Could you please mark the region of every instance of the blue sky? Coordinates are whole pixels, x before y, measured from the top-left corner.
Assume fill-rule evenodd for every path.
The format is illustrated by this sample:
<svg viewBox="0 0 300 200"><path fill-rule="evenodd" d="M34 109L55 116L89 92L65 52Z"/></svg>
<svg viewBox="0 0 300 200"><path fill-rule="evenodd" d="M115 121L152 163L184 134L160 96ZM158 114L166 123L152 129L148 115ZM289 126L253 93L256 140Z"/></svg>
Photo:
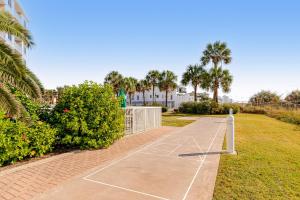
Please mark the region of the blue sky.
<svg viewBox="0 0 300 200"><path fill-rule="evenodd" d="M166 69L174 71L180 79L187 65L199 62L203 50L208 43L218 40L225 41L232 50L233 62L227 67L235 77L230 95L236 100L246 100L254 93L262 89L272 90L284 94L300 87L300 1L270 1L252 0L244 1L232 0L228 1L172 0L105 0L62 0L43 1L39 0L23 0L22 3L30 20L30 26L36 45L29 53L28 62L29 66L40 78L47 88L53 88L64 85L81 83L85 80L103 82L104 76L112 70L117 70L126 76L133 76L142 79L150 69Z"/></svg>

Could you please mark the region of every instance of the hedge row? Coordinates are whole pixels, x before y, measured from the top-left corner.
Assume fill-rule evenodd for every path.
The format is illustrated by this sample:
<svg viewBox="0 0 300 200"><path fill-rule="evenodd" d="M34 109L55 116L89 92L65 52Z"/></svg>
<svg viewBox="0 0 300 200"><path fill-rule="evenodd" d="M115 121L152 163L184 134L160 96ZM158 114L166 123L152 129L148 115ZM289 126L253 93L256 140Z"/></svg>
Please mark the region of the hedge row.
<svg viewBox="0 0 300 200"><path fill-rule="evenodd" d="M198 114L228 114L230 109L233 109L233 112L234 114L239 112L240 110L240 106L235 104L217 104L214 102L210 100L205 100L207 101L195 102L186 102L181 104L179 108L179 112L183 113Z"/></svg>
<svg viewBox="0 0 300 200"><path fill-rule="evenodd" d="M264 114L270 117L286 122L298 125L300 125L300 111L295 111L283 109L276 109L265 107L247 106L246 106L242 108L242 112L244 113L259 114Z"/></svg>
<svg viewBox="0 0 300 200"><path fill-rule="evenodd" d="M26 111L25 118L21 118L16 120L8 118L9 116L0 113L0 166L31 157L40 156L51 151L55 148L75 148L86 149L107 147L124 134L124 112L120 107L120 100L116 98L111 87L107 85L102 85L92 82L86 82L80 85L65 88L59 102L53 110L49 109L32 101L27 97L17 91L14 91L15 96L23 105Z"/></svg>
<svg viewBox="0 0 300 200"><path fill-rule="evenodd" d="M47 124L43 122L38 122L33 125L28 127L25 123L21 122L15 122L10 119L5 118L5 114L0 114L0 166L11 163L30 157L40 156L52 150L56 137L57 131L53 129Z"/></svg>

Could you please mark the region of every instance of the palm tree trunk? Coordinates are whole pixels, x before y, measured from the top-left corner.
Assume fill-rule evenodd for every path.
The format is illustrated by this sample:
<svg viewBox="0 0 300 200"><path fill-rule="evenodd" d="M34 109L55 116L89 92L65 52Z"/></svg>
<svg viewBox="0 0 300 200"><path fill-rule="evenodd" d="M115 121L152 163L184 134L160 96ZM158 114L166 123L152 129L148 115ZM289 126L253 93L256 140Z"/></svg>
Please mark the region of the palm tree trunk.
<svg viewBox="0 0 300 200"><path fill-rule="evenodd" d="M198 101L197 100L197 86L194 86L194 102Z"/></svg>
<svg viewBox="0 0 300 200"><path fill-rule="evenodd" d="M165 106L168 107L168 90L166 90L166 97L165 102Z"/></svg>
<svg viewBox="0 0 300 200"><path fill-rule="evenodd" d="M213 98L216 103L218 103L218 84L215 83L214 88Z"/></svg>
<svg viewBox="0 0 300 200"><path fill-rule="evenodd" d="M155 99L154 94L154 84L152 87L153 92L152 95L153 93L152 99L153 97L152 102L154 105L154 97Z"/></svg>
<svg viewBox="0 0 300 200"><path fill-rule="evenodd" d="M146 105L145 100L145 91L142 91L143 97L143 105L145 106Z"/></svg>
<svg viewBox="0 0 300 200"><path fill-rule="evenodd" d="M129 102L129 103L131 107L132 98L131 97L131 93L129 93L129 99L130 97Z"/></svg>

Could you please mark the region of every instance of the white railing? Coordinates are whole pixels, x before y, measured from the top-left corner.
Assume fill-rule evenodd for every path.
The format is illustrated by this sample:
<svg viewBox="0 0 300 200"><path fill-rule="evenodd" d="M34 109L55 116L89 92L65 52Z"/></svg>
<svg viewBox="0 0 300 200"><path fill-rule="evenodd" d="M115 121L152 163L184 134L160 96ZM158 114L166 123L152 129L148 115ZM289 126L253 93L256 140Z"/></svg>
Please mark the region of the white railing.
<svg viewBox="0 0 300 200"><path fill-rule="evenodd" d="M161 107L137 107L133 106L131 107L127 107L125 110L125 133L126 135L143 132L153 129L158 128L161 126L162 114Z"/></svg>

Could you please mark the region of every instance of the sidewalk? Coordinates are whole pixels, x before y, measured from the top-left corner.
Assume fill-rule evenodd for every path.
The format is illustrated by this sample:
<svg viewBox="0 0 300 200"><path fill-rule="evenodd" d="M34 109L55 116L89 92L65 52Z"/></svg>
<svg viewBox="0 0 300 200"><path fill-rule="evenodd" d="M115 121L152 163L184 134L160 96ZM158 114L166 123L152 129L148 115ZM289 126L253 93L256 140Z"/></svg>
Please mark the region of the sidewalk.
<svg viewBox="0 0 300 200"><path fill-rule="evenodd" d="M219 118L200 118L195 122L185 127L174 130L169 130L168 134L163 135L154 141L129 152L125 155L113 160L100 164L92 169L88 170L56 187L35 198L45 200L74 200L78 199L93 200L103 199L108 200L153 200L157 199L166 200L170 199L175 200L199 200L203 199L207 200L212 199L214 188L224 136L226 128L226 120Z"/></svg>
<svg viewBox="0 0 300 200"><path fill-rule="evenodd" d="M0 199L7 200L14 199L31 199L57 186L62 184L68 180L73 178L99 165L125 155L129 152L146 144L153 141L162 136L177 128L169 127L162 127L162 128L150 131L146 133L129 136L118 141L109 148L107 149L91 151L81 151L73 152L51 157L14 168L6 170L0 172Z"/></svg>

